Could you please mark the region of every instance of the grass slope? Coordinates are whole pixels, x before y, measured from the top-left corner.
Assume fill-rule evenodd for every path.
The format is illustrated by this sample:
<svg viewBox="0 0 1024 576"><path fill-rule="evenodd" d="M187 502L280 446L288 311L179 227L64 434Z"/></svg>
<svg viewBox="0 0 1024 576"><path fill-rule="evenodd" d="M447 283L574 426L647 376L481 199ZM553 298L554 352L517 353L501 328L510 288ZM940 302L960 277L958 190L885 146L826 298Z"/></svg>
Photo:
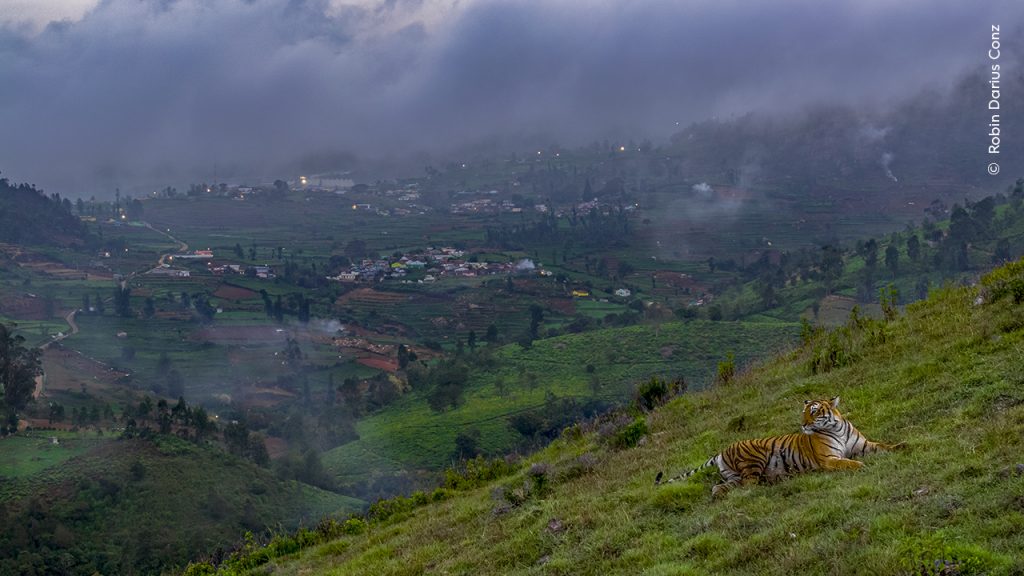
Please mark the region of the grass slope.
<svg viewBox="0 0 1024 576"><path fill-rule="evenodd" d="M909 306L905 316L887 324L873 323L845 349L855 355L848 365L811 376L808 360L830 341L828 335L736 378L730 383L683 396L647 416L650 434L637 448L614 451L603 447L596 434L567 435L530 459L546 465L547 490L531 490L511 508L494 494L512 494L531 479L526 465L515 475L372 525L366 533L341 538L277 560L257 572L281 576L303 574L734 574L856 574L937 573L936 565L951 574L1024 572L1024 465L1024 363L1024 309L1006 300L978 306L974 288L950 288L935 292L929 300ZM909 450L869 456L862 471L841 473L808 473L772 485L740 488L716 502L709 495L717 474L701 474L684 483L656 487L651 484L657 470L675 471L697 465L734 440L796 431L803 399L841 395L846 414L867 436L882 441L905 441ZM578 463L585 453L595 465L581 469Z"/></svg>
<svg viewBox="0 0 1024 576"><path fill-rule="evenodd" d="M191 556L232 546L244 531L312 524L326 514L346 514L363 508L363 502L291 481L282 483L267 471L215 449L200 447L167 435L153 441L105 439L91 435L51 432L6 438L0 441L19 445L5 450L4 468L0 469L0 517L6 518L0 530L0 574L157 574L166 566L183 563ZM60 445L50 444L50 436L58 437ZM29 457L32 450L40 456Z"/></svg>
<svg viewBox="0 0 1024 576"><path fill-rule="evenodd" d="M439 469L452 463L456 434L471 429L480 430L480 447L489 454L505 453L515 447L517 434L510 430L506 419L512 414L542 407L549 392L561 398L572 397L585 400L596 395L591 379L598 378L597 396L612 403L628 399L633 384L655 375L671 379L683 376L692 387L702 387L719 363L731 351L740 365L776 351L796 340L799 330L798 324L690 321L599 330L535 341L529 350L515 344L503 346L494 353L495 367L474 372L463 405L440 413L431 410L422 395L415 394L404 397L381 412L358 421L359 440L325 453L324 465L344 483L363 476L367 471L386 472L406 467Z"/></svg>

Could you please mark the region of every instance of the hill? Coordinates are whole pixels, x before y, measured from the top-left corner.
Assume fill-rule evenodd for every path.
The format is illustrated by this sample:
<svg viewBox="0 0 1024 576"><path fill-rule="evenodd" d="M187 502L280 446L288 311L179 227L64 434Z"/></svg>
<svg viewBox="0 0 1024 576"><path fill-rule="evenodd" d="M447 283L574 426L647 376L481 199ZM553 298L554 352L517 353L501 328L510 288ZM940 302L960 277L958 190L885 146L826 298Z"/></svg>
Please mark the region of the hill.
<svg viewBox="0 0 1024 576"><path fill-rule="evenodd" d="M232 544L245 530L259 533L270 527L277 529L313 523L326 514L345 514L362 508L363 502L294 482L280 482L271 472L212 448L199 446L171 436L159 436L152 440L118 440L96 434L36 431L0 439L4 448L0 468L0 574L154 574L176 564L183 564L200 549L209 555Z"/></svg>
<svg viewBox="0 0 1024 576"><path fill-rule="evenodd" d="M394 485L411 470L440 470L457 458L474 454L459 454L460 440L472 444L469 449L493 456L533 447L554 437L567 424L628 400L635 385L653 376L684 380L690 388L702 388L711 378L717 364L732 354L740 366L780 350L798 339L800 324L779 322L717 322L694 320L596 330L537 340L528 349L513 343L467 356L468 382L457 403L442 410L431 409L430 398L438 387L418 388L378 412L369 415L356 423L359 438L324 453L324 465L350 493L369 499L396 492Z"/></svg>
<svg viewBox="0 0 1024 576"><path fill-rule="evenodd" d="M88 235L85 225L72 212L72 205L69 199L62 199L57 193L47 197L43 192L28 184L12 184L5 178L0 178L0 242L27 244L66 245L80 245L84 243Z"/></svg>
<svg viewBox="0 0 1024 576"><path fill-rule="evenodd" d="M614 431L606 425L570 428L560 439L504 476L470 468L463 483L452 477L447 490L379 503L372 508L369 523L351 519L341 529L302 533L286 547L281 539L267 548L253 549L221 567L220 574L475 574L483 571L508 574L895 574L1003 574L1024 572L1024 464L1020 463L1024 433L1024 368L1020 362L1024 336L1024 260L986 276L982 287L946 287L888 320L869 320L855 314L836 331L808 334L803 346L704 392L688 393ZM808 473L772 485L739 488L720 501L710 499L713 474L701 474L684 483L656 487L651 483L658 470L674 471L695 466L734 440L796 431L803 399L841 395L846 415L870 438L908 443L906 451L868 456L863 470L847 473ZM213 573L209 564L196 564L189 574Z"/></svg>

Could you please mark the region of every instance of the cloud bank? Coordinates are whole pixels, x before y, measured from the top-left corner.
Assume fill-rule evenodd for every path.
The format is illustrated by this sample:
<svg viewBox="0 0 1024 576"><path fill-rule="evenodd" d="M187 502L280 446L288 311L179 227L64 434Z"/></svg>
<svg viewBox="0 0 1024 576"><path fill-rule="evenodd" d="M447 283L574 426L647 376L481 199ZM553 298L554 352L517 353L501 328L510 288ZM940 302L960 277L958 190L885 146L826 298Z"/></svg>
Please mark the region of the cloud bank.
<svg viewBox="0 0 1024 576"><path fill-rule="evenodd" d="M454 155L488 142L533 138L569 145L607 137L663 139L690 121L751 111L787 111L820 101L879 107L927 88L943 90L961 74L985 68L990 24L1001 23L1004 39L1022 28L1024 4L1007 0L990 2L845 0L836 2L643 1L392 0L357 3L326 0L102 0L79 17L45 24L27 24L25 12L0 11L0 112L0 170L13 179L30 181L65 194L105 194L115 186L127 189L213 178L258 180L302 169L340 168L348 154L371 158Z"/></svg>

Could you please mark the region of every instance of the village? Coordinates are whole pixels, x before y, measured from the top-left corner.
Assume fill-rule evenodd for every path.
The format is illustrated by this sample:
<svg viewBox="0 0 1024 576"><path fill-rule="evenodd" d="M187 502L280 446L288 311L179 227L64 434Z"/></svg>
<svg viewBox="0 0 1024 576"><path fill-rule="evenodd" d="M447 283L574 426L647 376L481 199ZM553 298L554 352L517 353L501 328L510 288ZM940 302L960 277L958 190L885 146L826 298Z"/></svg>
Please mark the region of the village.
<svg viewBox="0 0 1024 576"><path fill-rule="evenodd" d="M545 275L551 275L549 271L541 270L529 259L523 259L518 262L481 262L472 257L466 258L465 251L451 247L431 248L415 254L406 254L388 259L364 259L336 275L327 277L328 280L340 282L379 282L389 278L409 282L414 281L406 276L421 271L426 274L414 280L418 283L432 283L443 277L460 277L469 278L481 276L538 273Z"/></svg>

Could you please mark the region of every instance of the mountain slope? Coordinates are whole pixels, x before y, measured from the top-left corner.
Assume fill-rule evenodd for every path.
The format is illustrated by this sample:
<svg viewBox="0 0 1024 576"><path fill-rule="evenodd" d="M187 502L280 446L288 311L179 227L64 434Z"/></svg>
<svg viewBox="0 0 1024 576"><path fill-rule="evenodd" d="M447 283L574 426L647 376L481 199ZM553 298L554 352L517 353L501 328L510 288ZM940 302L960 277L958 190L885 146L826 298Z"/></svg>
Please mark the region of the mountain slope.
<svg viewBox="0 0 1024 576"><path fill-rule="evenodd" d="M36 461L64 445L85 444L89 447L83 453L20 477L0 476L0 574L157 574L170 566L184 564L191 555L212 553L232 545L243 531L316 523L323 515L348 513L362 508L363 502L299 483L279 481L271 472L212 448L198 446L170 436L160 436L153 440L76 439L69 434L61 436L59 445L51 446L45 433L5 438L3 443L41 441L34 449Z"/></svg>
<svg viewBox="0 0 1024 576"><path fill-rule="evenodd" d="M1024 307L1008 296L980 304L978 288L948 288L935 292L928 300L909 306L905 316L888 322L854 318L840 331L816 335L804 346L710 390L687 394L646 416L650 434L635 449L611 449L600 431L566 434L511 475L449 498L371 522L366 532L339 538L272 561L257 573L291 574L766 574L1021 573L1024 569L1024 362ZM716 502L709 495L717 474L703 473L685 482L656 488L651 482L659 469L671 472L697 465L734 440L796 431L803 399L841 395L846 415L871 439L909 444L907 451L868 456L863 470L846 473L808 473L772 485L740 488ZM1024 262L1012 273L1003 270L1024 300ZM248 573L225 564L221 574ZM1001 294L990 286L981 292L990 299ZM811 360L818 358L818 374L811 374ZM198 564L191 573L205 573Z"/></svg>
<svg viewBox="0 0 1024 576"><path fill-rule="evenodd" d="M62 245L83 245L89 238L85 225L71 212L71 202L55 194L48 197L40 190L28 184L12 184L5 178L0 178L0 242L7 242L27 244Z"/></svg>

